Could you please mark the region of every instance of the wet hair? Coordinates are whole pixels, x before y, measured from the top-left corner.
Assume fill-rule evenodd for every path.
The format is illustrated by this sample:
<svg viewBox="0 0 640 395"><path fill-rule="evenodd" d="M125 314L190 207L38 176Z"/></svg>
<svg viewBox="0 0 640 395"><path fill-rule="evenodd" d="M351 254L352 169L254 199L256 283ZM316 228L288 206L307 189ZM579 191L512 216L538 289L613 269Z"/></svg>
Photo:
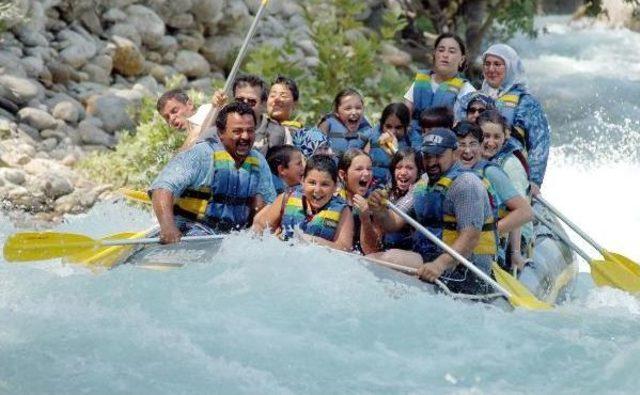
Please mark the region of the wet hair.
<svg viewBox="0 0 640 395"><path fill-rule="evenodd" d="M410 116L410 112L407 106L403 103L391 103L385 107L382 113L380 120L380 128L382 128L386 121L391 115L395 115L400 121L403 126L408 129L411 120Z"/></svg>
<svg viewBox="0 0 640 395"><path fill-rule="evenodd" d="M395 171L398 164L402 161L408 159L412 159L416 165L417 171L417 177L416 181L419 180L423 172L423 164L422 157L421 153L409 147L405 147L398 150L393 156L390 163L389 168L391 173L392 185L392 190L396 188Z"/></svg>
<svg viewBox="0 0 640 395"><path fill-rule="evenodd" d="M339 92L338 93L335 97L333 103L333 111L337 113L338 112L338 108L340 105L343 98L349 96L357 96L361 101L364 105L364 99L362 95L356 90L352 88L346 88Z"/></svg>
<svg viewBox="0 0 640 395"><path fill-rule="evenodd" d="M292 157L295 152L302 154L301 150L293 146L287 145L283 145L281 146L276 146L269 148L265 156L270 169L273 174L278 175L278 166L282 166L287 169L290 161L291 161Z"/></svg>
<svg viewBox="0 0 640 395"><path fill-rule="evenodd" d="M441 40L449 38L454 39L458 44L462 55L465 56L465 59L462 63L458 68L458 71L462 71L466 69L467 65L466 54L466 46L464 42L461 37L453 33L447 32L449 33L443 33L439 35L436 39L434 43L434 54Z"/></svg>
<svg viewBox="0 0 640 395"><path fill-rule="evenodd" d="M319 154L315 155L312 155L307 161L304 172L305 178L311 170L314 170L328 173L335 184L337 183L338 173L338 169L334 160L332 156L323 154Z"/></svg>
<svg viewBox="0 0 640 395"><path fill-rule="evenodd" d="M361 149L357 148L348 148L340 158L338 164L338 169L347 172L352 163L355 158L362 155L366 156L370 158L368 154Z"/></svg>
<svg viewBox="0 0 640 395"><path fill-rule="evenodd" d="M453 128L453 122L454 120L452 111L447 107L441 106L443 107L434 107L428 108L422 111L420 115L420 126L423 128L430 128L441 127L449 129Z"/></svg>
<svg viewBox="0 0 640 395"><path fill-rule="evenodd" d="M294 80L284 76L280 75L272 82L271 87L272 87L277 84L281 84L287 87L291 93L293 98L293 102L297 102L299 98L299 91L296 83Z"/></svg>
<svg viewBox="0 0 640 395"><path fill-rule="evenodd" d="M180 89L174 89L167 91L161 95L157 101L156 108L159 113L161 113L169 100L175 100L183 104L187 104L190 100L189 96L187 94L184 90Z"/></svg>
<svg viewBox="0 0 640 395"><path fill-rule="evenodd" d="M232 113L236 113L242 116L247 115L251 115L254 121L254 125L256 122L256 117L254 112L252 108L248 104L241 102L232 102L221 109L217 116L215 124L219 134L224 133L226 127L228 115Z"/></svg>
<svg viewBox="0 0 640 395"><path fill-rule="evenodd" d="M452 129L458 138L463 138L470 134L473 137L481 143L483 142L483 133L481 129L477 124L466 121L461 121Z"/></svg>
<svg viewBox="0 0 640 395"><path fill-rule="evenodd" d="M234 80L232 92L235 94L236 90L245 86L252 87L256 87L260 88L260 98L261 102L265 102L268 97L268 87L264 80L258 76L252 75L244 75L239 77Z"/></svg>
<svg viewBox="0 0 640 395"><path fill-rule="evenodd" d="M502 115L499 110L495 109L489 109L481 113L476 120L476 122L480 127L486 123L493 123L501 125L504 133L507 138L510 134L510 129L505 118Z"/></svg>

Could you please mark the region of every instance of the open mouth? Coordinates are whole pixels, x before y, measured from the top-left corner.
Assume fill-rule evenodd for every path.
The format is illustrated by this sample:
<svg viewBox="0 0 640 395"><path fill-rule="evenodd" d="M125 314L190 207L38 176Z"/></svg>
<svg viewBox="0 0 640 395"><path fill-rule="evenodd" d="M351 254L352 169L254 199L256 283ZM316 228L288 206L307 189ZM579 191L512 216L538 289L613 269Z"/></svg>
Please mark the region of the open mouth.
<svg viewBox="0 0 640 395"><path fill-rule="evenodd" d="M355 119L351 119L348 119L346 123L347 123L347 127L351 130L357 130L357 129L359 125L359 118Z"/></svg>
<svg viewBox="0 0 640 395"><path fill-rule="evenodd" d="M473 155L468 155L464 154L460 156L461 161L465 164L469 164L473 162L475 158L474 157Z"/></svg>
<svg viewBox="0 0 640 395"><path fill-rule="evenodd" d="M398 176L396 180L396 184L398 188L403 189L403 190L409 188L411 184L409 177L405 176Z"/></svg>

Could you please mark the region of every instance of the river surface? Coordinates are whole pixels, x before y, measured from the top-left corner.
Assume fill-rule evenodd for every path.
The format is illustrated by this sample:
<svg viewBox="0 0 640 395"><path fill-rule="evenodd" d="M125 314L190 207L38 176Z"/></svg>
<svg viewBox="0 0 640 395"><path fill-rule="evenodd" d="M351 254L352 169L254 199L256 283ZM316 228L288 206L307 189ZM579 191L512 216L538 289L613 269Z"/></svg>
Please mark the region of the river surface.
<svg viewBox="0 0 640 395"><path fill-rule="evenodd" d="M364 264L304 245L288 247L271 238L260 241L238 234L224 241L220 253L211 259L176 270L160 272L125 266L100 274L54 261L19 265L0 262L0 394L347 394L542 394L637 393L640 382L636 367L640 366L640 303L636 298L617 290L592 287L587 264L582 264L574 299L551 312L505 311L484 306L461 303L439 295L426 294L419 284L396 274L383 275ZM512 43L524 57L532 89L541 98L553 125L554 145L542 193L604 246L640 261L640 181L640 125L640 35L626 30L613 30L602 27L568 27L560 17L537 20L548 32L534 41L517 37ZM120 231L144 229L152 223L148 212L119 203L100 203L88 214L68 218L58 230L82 232L96 237ZM15 230L5 216L0 219L0 243Z"/></svg>

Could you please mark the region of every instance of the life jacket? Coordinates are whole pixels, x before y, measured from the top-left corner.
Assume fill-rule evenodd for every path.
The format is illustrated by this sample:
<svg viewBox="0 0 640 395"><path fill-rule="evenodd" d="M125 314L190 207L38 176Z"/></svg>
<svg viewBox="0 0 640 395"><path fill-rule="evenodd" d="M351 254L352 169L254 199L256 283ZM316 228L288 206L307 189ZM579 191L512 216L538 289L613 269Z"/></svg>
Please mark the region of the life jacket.
<svg viewBox="0 0 640 395"><path fill-rule="evenodd" d="M413 246L413 229L410 225L406 224L403 228L398 231L394 232L385 232L385 233L382 239L383 249L385 250L395 248L397 249L412 250ZM389 192L389 200L395 203L403 196L396 196L394 199ZM412 190L410 190L406 193L412 193Z"/></svg>
<svg viewBox="0 0 640 395"><path fill-rule="evenodd" d="M492 209L493 214L495 218L503 219L508 213L505 203L501 200L490 181L485 175L485 172L488 167L493 166L500 168L500 166L490 161L485 160L481 160L477 163L476 163L472 169L481 179L487 191Z"/></svg>
<svg viewBox="0 0 640 395"><path fill-rule="evenodd" d="M303 232L310 235L320 237L329 241L333 241L341 218L342 212L346 205L345 201L338 197L333 197L319 212L312 216L307 215L307 209L305 199L301 188L296 188L287 199L281 223L284 239L292 238L296 227L300 227Z"/></svg>
<svg viewBox="0 0 640 395"><path fill-rule="evenodd" d="M391 162L392 156L381 147L378 141L382 133L381 134L380 126L376 126L373 130L370 137L370 148L369 155L372 161L372 167L374 183L377 186L385 186L389 184L392 176L389 167ZM409 136L410 130L407 130L403 138L398 140L398 149L412 146Z"/></svg>
<svg viewBox="0 0 640 395"><path fill-rule="evenodd" d="M511 90L500 95L495 102L497 108L505 119L512 132L512 137L516 139L521 143L525 150L528 150L528 135L526 130L519 126L514 126L514 122L515 114L520 102L521 98L526 92L521 89L517 86L514 86Z"/></svg>
<svg viewBox="0 0 640 395"><path fill-rule="evenodd" d="M414 189L414 209L419 223L427 227L429 231L449 246L458 238L457 224L455 216L444 212L444 202L450 187L458 176L466 172L477 175L473 172L463 168L458 164L454 164L449 171L438 180L435 184L430 186L426 181L422 180L417 183ZM477 255L495 255L497 251L497 235L495 221L493 216L489 216L485 221L482 228L479 242L472 252ZM414 232L414 251L420 253L425 261L431 261L443 252L438 247L419 232Z"/></svg>
<svg viewBox="0 0 640 395"><path fill-rule="evenodd" d="M204 223L216 230L222 232L240 229L250 226L252 221L254 203L260 179L260 160L253 150L238 169L235 161L222 145L218 143L213 143L213 173L210 184L196 189L186 189L174 207L174 213L195 221Z"/></svg>
<svg viewBox="0 0 640 395"><path fill-rule="evenodd" d="M521 150L522 146L517 141L510 137L504 144L501 149L491 160L497 164L502 168L506 160L509 156L513 154L520 162L524 169L527 175L527 179L530 180L530 170L528 162L525 155Z"/></svg>
<svg viewBox="0 0 640 395"><path fill-rule="evenodd" d="M432 78L430 70L419 70L415 78L413 88L413 110L412 115L411 130L415 133L422 135L422 129L420 123L421 112L428 108L437 107L447 107L453 111L454 105L460 91L467 81L461 74L440 83L434 94L432 87Z"/></svg>
<svg viewBox="0 0 640 395"><path fill-rule="evenodd" d="M323 121L326 121L328 129L327 134L330 146L334 153L339 157L350 148L357 148L362 149L368 140L368 136L371 131L371 126L367 120L363 117L361 122L356 132L350 132L342 122L333 114L328 114Z"/></svg>
<svg viewBox="0 0 640 395"><path fill-rule="evenodd" d="M458 94L467 81L461 74L440 83L434 94L432 87L432 78L430 70L419 70L414 80L413 97L413 118L419 122L421 112L427 108L444 106L452 110L457 99Z"/></svg>

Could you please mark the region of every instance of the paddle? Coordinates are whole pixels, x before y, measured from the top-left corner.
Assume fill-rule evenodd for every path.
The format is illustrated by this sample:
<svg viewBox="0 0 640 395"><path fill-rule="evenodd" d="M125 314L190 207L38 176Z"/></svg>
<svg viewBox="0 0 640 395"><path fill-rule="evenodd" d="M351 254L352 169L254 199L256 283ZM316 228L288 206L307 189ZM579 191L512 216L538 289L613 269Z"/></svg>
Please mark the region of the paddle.
<svg viewBox="0 0 640 395"><path fill-rule="evenodd" d="M238 54L227 78L223 89L227 96L231 96L232 92L231 91L232 85L235 80L238 71L247 51L249 42L252 38L257 27L258 22L265 10L269 0L262 0L261 4L255 16ZM217 115L219 109L213 107L208 113L203 122L200 131L200 139L209 137L207 131L207 130Z"/></svg>
<svg viewBox="0 0 640 395"><path fill-rule="evenodd" d="M5 242L3 251L5 260L11 262L18 262L42 260L71 256L103 247L116 246L127 246L153 244L160 244L160 238L140 238L120 240L104 239L94 239L88 236L80 234L59 232L21 232L10 236ZM182 242L201 241L223 238L223 235L208 235L206 236L188 236L181 238Z"/></svg>
<svg viewBox="0 0 640 395"><path fill-rule="evenodd" d="M550 203L540 196L535 196L534 198L561 220L598 251L605 260L595 260L588 258L581 254L590 264L595 261L599 265L591 265L592 269L596 266L598 267L596 275L598 279L596 284L600 286L612 286L633 293L640 292L640 265L628 258L620 254L608 251L588 235Z"/></svg>
<svg viewBox="0 0 640 395"><path fill-rule="evenodd" d="M556 236L582 257L591 266L591 275L594 281L597 286L609 286L621 289L630 292L636 292L640 291L640 278L638 274L629 270L627 265L620 265L610 260L599 260L591 258L586 252L570 240L568 236L554 226L550 221L540 214L534 212L535 218L543 224Z"/></svg>
<svg viewBox="0 0 640 395"><path fill-rule="evenodd" d="M392 203L387 201L387 207L393 211L440 248L446 252L463 265L506 297L514 307L522 307L533 310L550 309L550 305L538 299L516 279L509 274L494 263L492 267L498 283L452 248L434 235L419 223Z"/></svg>

